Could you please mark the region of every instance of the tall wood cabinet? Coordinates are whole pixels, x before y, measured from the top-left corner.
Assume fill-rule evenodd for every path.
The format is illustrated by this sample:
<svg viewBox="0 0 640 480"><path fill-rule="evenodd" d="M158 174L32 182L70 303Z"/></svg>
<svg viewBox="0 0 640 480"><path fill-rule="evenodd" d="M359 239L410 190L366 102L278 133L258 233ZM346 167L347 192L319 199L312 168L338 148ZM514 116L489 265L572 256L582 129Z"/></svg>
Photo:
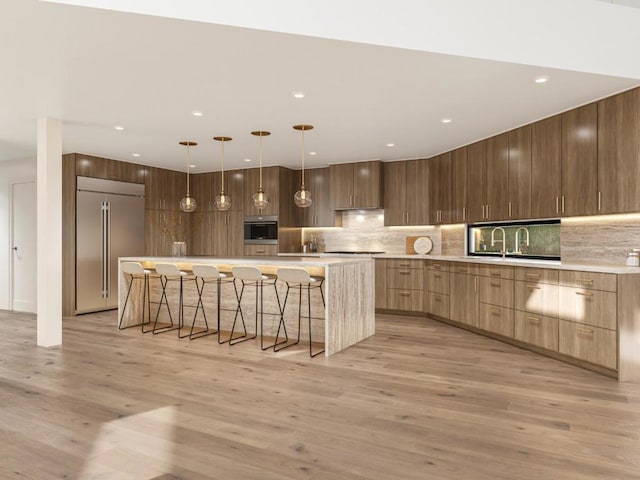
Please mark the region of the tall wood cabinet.
<svg viewBox="0 0 640 480"><path fill-rule="evenodd" d="M390 226L417 225L429 225L429 160L414 160L385 163L384 178L384 224Z"/></svg>
<svg viewBox="0 0 640 480"><path fill-rule="evenodd" d="M562 192L562 118L559 114L541 121L532 124L531 171L531 218L546 218L560 215L560 200Z"/></svg>
<svg viewBox="0 0 640 480"><path fill-rule="evenodd" d="M508 173L508 219L514 219L531 218L531 181L532 159L531 153L532 141L532 128L530 124L513 130L508 133L509 146L508 151L509 162Z"/></svg>
<svg viewBox="0 0 640 480"><path fill-rule="evenodd" d="M335 216L335 212L331 209L330 194L330 176L329 167L305 170L305 183L312 195L312 205L307 208L302 208L298 209L300 218L299 225L306 227L332 227L336 225ZM297 171L295 177L300 176Z"/></svg>
<svg viewBox="0 0 640 480"><path fill-rule="evenodd" d="M468 221L467 188L467 177L468 173L467 158L467 148L463 147L453 151L451 154L451 215L451 223L463 223Z"/></svg>
<svg viewBox="0 0 640 480"><path fill-rule="evenodd" d="M278 215L280 207L279 176L280 167L263 167L263 179L262 181L263 189L270 199L269 205L263 209L256 208L253 203L253 195L258 191L260 183L260 175L259 168L255 168L244 170L244 213L249 216L264 215Z"/></svg>
<svg viewBox="0 0 640 480"><path fill-rule="evenodd" d="M383 178L382 161L367 161L362 162L330 165L330 186L331 208L335 210L356 209L383 208Z"/></svg>
<svg viewBox="0 0 640 480"><path fill-rule="evenodd" d="M490 220L504 220L509 218L508 204L509 182L509 134L506 133L486 139L486 174L485 197L486 201L485 214L485 219Z"/></svg>
<svg viewBox="0 0 640 480"><path fill-rule="evenodd" d="M486 211L485 189L486 189L486 163L487 147L485 140L467 146L467 197L468 219L471 222L487 220Z"/></svg>
<svg viewBox="0 0 640 480"><path fill-rule="evenodd" d="M599 101L598 106L598 213L617 213L636 212L640 211L640 137L640 89L636 89Z"/></svg>
<svg viewBox="0 0 640 480"><path fill-rule="evenodd" d="M451 222L451 214L450 210L451 198L451 153L449 152L428 160L429 176L429 224L443 224Z"/></svg>

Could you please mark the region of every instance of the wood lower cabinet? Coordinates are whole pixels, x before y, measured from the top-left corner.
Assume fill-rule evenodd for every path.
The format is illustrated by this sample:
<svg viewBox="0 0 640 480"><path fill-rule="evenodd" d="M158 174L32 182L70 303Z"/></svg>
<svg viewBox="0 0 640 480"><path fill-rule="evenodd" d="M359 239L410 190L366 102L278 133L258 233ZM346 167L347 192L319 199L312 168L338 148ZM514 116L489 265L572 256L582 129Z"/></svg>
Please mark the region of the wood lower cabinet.
<svg viewBox="0 0 640 480"><path fill-rule="evenodd" d="M617 306L617 297L616 293L565 286L560 286L560 317L565 320L568 320L579 323L587 323L594 326L615 330L617 318L616 312Z"/></svg>
<svg viewBox="0 0 640 480"><path fill-rule="evenodd" d="M244 245L244 256L277 256L278 252L278 245Z"/></svg>
<svg viewBox="0 0 640 480"><path fill-rule="evenodd" d="M388 260L384 259L375 259L375 305L376 309L388 309L387 300L387 266Z"/></svg>
<svg viewBox="0 0 640 480"><path fill-rule="evenodd" d="M454 264L450 276L450 319L460 323L476 327L478 323L478 276L471 272L471 268L468 268L466 264Z"/></svg>
<svg viewBox="0 0 640 480"><path fill-rule="evenodd" d="M610 369L617 369L617 338L616 331L600 328L594 326L560 320L559 325L559 352L594 364L603 366Z"/></svg>
<svg viewBox="0 0 640 480"><path fill-rule="evenodd" d="M514 310L509 308L496 306L481 302L479 306L478 325L479 328L507 337L514 337Z"/></svg>
<svg viewBox="0 0 640 480"><path fill-rule="evenodd" d="M450 263L437 261L427 260L426 265L426 287L425 306L428 313L434 315L445 318L450 318Z"/></svg>
<svg viewBox="0 0 640 480"><path fill-rule="evenodd" d="M499 279L488 277L481 277L479 281L479 296L480 302L512 309L514 306L514 281L509 279Z"/></svg>
<svg viewBox="0 0 640 480"><path fill-rule="evenodd" d="M383 208L383 178L382 161L368 161L353 163L330 165L330 185L331 207L333 210Z"/></svg>
<svg viewBox="0 0 640 480"><path fill-rule="evenodd" d="M424 260L400 259L394 259L386 261L386 304L388 309L411 312L425 312L424 269Z"/></svg>
<svg viewBox="0 0 640 480"><path fill-rule="evenodd" d="M558 318L544 316L516 310L515 317L514 338L522 342L538 346L553 351L558 351L558 329L559 322Z"/></svg>

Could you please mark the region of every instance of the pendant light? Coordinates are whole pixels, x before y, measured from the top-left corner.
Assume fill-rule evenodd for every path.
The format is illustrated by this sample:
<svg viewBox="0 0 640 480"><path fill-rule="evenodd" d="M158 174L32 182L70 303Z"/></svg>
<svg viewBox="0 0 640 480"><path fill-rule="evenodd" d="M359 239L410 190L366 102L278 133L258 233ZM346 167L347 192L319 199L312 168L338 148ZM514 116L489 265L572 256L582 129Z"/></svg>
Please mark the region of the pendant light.
<svg viewBox="0 0 640 480"><path fill-rule="evenodd" d="M229 137L220 136L212 138L215 140L221 142L221 189L220 194L216 196L215 200L215 204L217 209L223 211L229 210L231 207L231 200L229 195L225 194L224 187L224 143L233 140Z"/></svg>
<svg viewBox="0 0 640 480"><path fill-rule="evenodd" d="M265 209L269 204L270 200L268 196L264 191L262 182L263 178L262 174L263 160L263 155L262 138L265 136L269 136L271 133L267 131L252 131L251 134L259 137L259 147L260 145L259 154L259 188L257 192L253 195L253 202L255 207L259 209Z"/></svg>
<svg viewBox="0 0 640 480"><path fill-rule="evenodd" d="M197 204L195 199L190 196L190 146L195 146L198 144L196 142L188 141L180 141L179 144L187 147L187 157L186 196L180 200L180 209L184 212L190 213L196 210Z"/></svg>
<svg viewBox="0 0 640 480"><path fill-rule="evenodd" d="M301 186L294 196L294 202L298 207L305 208L311 206L312 202L311 192L305 188L305 146L304 133L306 130L310 130L314 128L312 125L306 125L302 124L293 126L294 129L302 131L302 138L301 157L302 163L301 182Z"/></svg>

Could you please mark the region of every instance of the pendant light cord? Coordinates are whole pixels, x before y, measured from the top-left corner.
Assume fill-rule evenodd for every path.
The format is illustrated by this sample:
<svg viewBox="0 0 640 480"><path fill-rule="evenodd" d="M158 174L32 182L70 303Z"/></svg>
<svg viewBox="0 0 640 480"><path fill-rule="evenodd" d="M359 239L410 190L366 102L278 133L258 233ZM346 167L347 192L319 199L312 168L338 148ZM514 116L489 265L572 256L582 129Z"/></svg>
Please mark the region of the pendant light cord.
<svg viewBox="0 0 640 480"><path fill-rule="evenodd" d="M190 197L190 180L189 176L190 172L190 145L191 144L187 143L187 193L186 197Z"/></svg>
<svg viewBox="0 0 640 480"><path fill-rule="evenodd" d="M302 182L301 183L304 188L305 184L305 129L303 126L302 131L302 146L301 150L302 164L302 179L301 177Z"/></svg>
<svg viewBox="0 0 640 480"><path fill-rule="evenodd" d="M259 172L259 190L262 191L262 185L263 179L262 175L263 155L262 136L263 138L262 132L259 136L260 147L259 158L260 167Z"/></svg>
<svg viewBox="0 0 640 480"><path fill-rule="evenodd" d="M221 141L221 190L224 194L224 145L224 141L225 140Z"/></svg>

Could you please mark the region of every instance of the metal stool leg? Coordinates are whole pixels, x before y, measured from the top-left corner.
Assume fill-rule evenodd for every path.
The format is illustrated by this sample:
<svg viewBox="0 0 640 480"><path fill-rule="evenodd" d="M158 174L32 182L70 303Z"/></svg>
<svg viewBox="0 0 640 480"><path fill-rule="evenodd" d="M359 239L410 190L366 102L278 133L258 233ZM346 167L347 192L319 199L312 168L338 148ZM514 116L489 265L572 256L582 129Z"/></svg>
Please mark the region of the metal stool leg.
<svg viewBox="0 0 640 480"><path fill-rule="evenodd" d="M248 332L247 332L243 314L241 306L241 302L245 288L245 281L241 279L242 285L241 293L238 299L238 306L236 312L236 317L233 324L229 342L230 345L234 345L240 343L257 338L258 332L258 303L259 287L261 287L261 282L255 282L256 292L256 303L255 326L255 332L253 336L247 337ZM238 312L240 313L244 331L243 335L239 337L233 338L234 331Z"/></svg>
<svg viewBox="0 0 640 480"><path fill-rule="evenodd" d="M276 338L273 344L269 345L265 347L263 341L264 337L263 324L263 320L261 317L261 348L263 351L269 349L274 348L278 345L284 344L288 342L288 335L286 330L286 326L282 319L282 309L280 305L280 300L277 288L276 282L274 279L273 284L278 306L280 313L280 319L277 332ZM285 339L281 342L278 343L278 339L281 325L284 327L284 331Z"/></svg>
<svg viewBox="0 0 640 480"><path fill-rule="evenodd" d="M284 327L285 335L286 333L286 325L284 319L284 315L288 298L289 293L291 286L287 281L287 289L283 306L281 310L281 314L278 332L276 336L276 342L274 346L274 352L276 352L290 347L296 345L300 343L300 333L301 319L300 315L301 301L301 296L302 294L301 289L302 285L299 284L300 289L298 324L298 329L297 338L295 342L289 343L279 348L275 348L279 345L284 344L288 342L288 336L286 342L278 342L280 327Z"/></svg>
<svg viewBox="0 0 640 480"><path fill-rule="evenodd" d="M210 332L204 306L202 299L206 282L202 278L202 285L200 286L196 277L195 281L196 283L196 287L198 294L198 301L194 315L189 335L189 339L194 339L214 334L219 334L219 317L218 320L218 329ZM198 311L201 307L205 324L205 330L194 334L193 330L195 325ZM218 281L218 290L219 288L219 279Z"/></svg>
<svg viewBox="0 0 640 480"><path fill-rule="evenodd" d="M166 293L166 288L168 281L167 277L161 276L160 280L162 288L162 293L160 301L158 307L152 331L153 335L179 329L180 325L174 327L174 324ZM157 326L160 310L163 304L166 305L168 314L169 314L170 324L169 326L158 329Z"/></svg>

